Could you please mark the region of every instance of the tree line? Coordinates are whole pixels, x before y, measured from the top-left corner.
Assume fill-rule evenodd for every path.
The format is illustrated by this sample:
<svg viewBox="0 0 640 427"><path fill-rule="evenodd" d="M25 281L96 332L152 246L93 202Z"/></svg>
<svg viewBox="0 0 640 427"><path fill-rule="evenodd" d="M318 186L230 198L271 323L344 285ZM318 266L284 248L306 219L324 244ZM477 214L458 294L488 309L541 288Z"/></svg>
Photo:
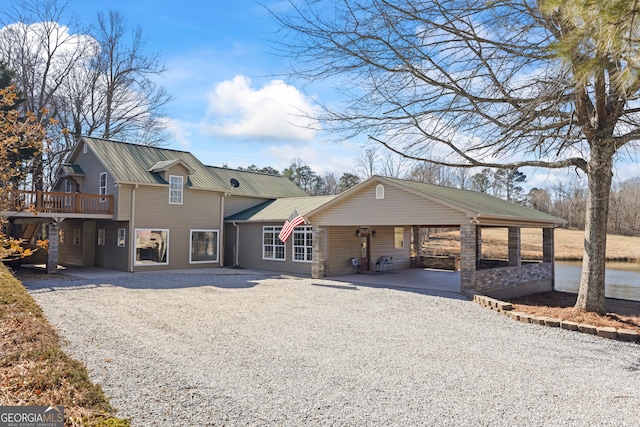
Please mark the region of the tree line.
<svg viewBox="0 0 640 427"><path fill-rule="evenodd" d="M165 72L157 54L145 52L143 34L140 27L129 27L124 16L117 12L99 12L91 25L81 24L67 12L68 2L53 0L28 0L13 8L3 8L0 12L0 60L5 76L10 76L10 84L14 85L21 102L16 106L23 116L33 112L39 122L47 123L48 137L34 154L32 182L25 184L39 190L45 189L52 183L59 166L80 136L93 136L103 138L114 138L147 145L157 145L167 140L169 135L165 130L164 107L172 99L166 90L155 83L155 78Z"/></svg>

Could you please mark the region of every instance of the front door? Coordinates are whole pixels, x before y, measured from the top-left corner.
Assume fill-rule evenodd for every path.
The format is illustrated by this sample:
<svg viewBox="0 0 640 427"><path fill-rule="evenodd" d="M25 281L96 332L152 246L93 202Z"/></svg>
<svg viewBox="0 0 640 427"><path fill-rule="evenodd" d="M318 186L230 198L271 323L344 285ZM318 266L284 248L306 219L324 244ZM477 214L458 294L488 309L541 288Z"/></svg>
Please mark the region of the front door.
<svg viewBox="0 0 640 427"><path fill-rule="evenodd" d="M361 271L369 271L370 267L370 236L367 232L366 234L360 234L360 245L361 249L360 258L360 265Z"/></svg>

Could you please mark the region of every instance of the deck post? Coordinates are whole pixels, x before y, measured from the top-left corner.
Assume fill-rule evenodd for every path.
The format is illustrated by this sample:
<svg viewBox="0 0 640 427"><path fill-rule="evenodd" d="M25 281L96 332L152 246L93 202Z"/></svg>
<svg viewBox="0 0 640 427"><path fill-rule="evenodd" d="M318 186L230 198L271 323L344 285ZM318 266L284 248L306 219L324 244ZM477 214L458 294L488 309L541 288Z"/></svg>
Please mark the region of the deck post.
<svg viewBox="0 0 640 427"><path fill-rule="evenodd" d="M58 260L59 238L58 222L54 222L47 224L48 251L47 256L46 269L48 274L57 273Z"/></svg>

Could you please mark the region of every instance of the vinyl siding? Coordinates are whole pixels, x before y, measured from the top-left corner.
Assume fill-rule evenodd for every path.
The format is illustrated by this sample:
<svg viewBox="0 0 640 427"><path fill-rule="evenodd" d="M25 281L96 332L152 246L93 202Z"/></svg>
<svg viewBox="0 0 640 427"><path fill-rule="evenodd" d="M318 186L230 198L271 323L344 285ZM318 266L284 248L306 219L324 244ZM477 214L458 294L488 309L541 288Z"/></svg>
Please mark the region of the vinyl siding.
<svg viewBox="0 0 640 427"><path fill-rule="evenodd" d="M64 242L59 244L59 263L64 266L83 266L83 255L84 249L83 240L84 238L83 221L78 219L67 219L59 224L59 230L64 230ZM74 245L74 229L80 229L80 245Z"/></svg>
<svg viewBox="0 0 640 427"><path fill-rule="evenodd" d="M463 223L468 223L469 219L462 213L453 209L417 196L409 192L386 185L384 199L376 199L376 181L370 185L363 188L358 193L319 212L311 217L311 222L316 225L328 226L335 225L355 226L364 225L401 225L406 226L427 224L448 225L459 225Z"/></svg>
<svg viewBox="0 0 640 427"><path fill-rule="evenodd" d="M118 189L118 194L117 203L114 210L115 218L113 219L120 221L131 221L131 214L132 194L134 186L132 185L121 185Z"/></svg>
<svg viewBox="0 0 640 427"><path fill-rule="evenodd" d="M189 264L190 230L197 229L218 230L220 239L222 239L221 220L220 210L221 206L221 193L189 189L185 187L182 205L169 204L169 186L158 187L154 186L141 186L136 190L135 211L135 225L131 228L160 229L169 229L168 265L156 265L134 266L134 271L145 271L171 269L217 267L219 263ZM219 247L219 260L222 255Z"/></svg>
<svg viewBox="0 0 640 427"><path fill-rule="evenodd" d="M129 232L129 226L128 222L101 221L96 221L96 238L94 241L96 254L95 255L95 263L96 267L118 270L123 271L128 271L130 239ZM117 243L118 235L118 229L125 228L127 231L125 247L118 247ZM105 228L105 246L97 246L97 230Z"/></svg>
<svg viewBox="0 0 640 427"><path fill-rule="evenodd" d="M311 274L312 262L296 262L292 261L293 251L293 235L289 238L285 245L285 261L267 260L262 260L263 226L281 226L281 223L239 223L240 231L239 260L239 266L243 268L253 268L307 276ZM235 234L234 232L232 245L235 245Z"/></svg>
<svg viewBox="0 0 640 427"><path fill-rule="evenodd" d="M81 167L85 174L84 178L81 178L80 183L80 192L88 194L99 194L100 184L100 174L107 171L107 195L114 195L114 210L118 203L118 193L113 176L106 169L98 160L92 152L89 149L85 155L81 150L73 162Z"/></svg>

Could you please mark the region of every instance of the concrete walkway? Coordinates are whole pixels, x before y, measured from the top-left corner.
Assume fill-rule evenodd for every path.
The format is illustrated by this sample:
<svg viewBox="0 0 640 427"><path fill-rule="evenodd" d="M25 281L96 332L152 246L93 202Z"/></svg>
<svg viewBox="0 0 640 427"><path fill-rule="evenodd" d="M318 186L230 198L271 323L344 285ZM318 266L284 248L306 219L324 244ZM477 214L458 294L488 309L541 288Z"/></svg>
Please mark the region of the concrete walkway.
<svg viewBox="0 0 640 427"><path fill-rule="evenodd" d="M402 288L456 292L460 292L460 271L452 271L428 269L402 269L389 272L371 272L332 276L327 277L327 279L357 285L369 285L392 288ZM67 267L58 271L62 274L85 279L101 279L115 277L132 276L148 274L157 274L159 271L139 272L134 273L98 268ZM278 272L262 270L224 268L205 268L162 271L163 274L174 275L237 275L257 274L275 276L280 276Z"/></svg>

